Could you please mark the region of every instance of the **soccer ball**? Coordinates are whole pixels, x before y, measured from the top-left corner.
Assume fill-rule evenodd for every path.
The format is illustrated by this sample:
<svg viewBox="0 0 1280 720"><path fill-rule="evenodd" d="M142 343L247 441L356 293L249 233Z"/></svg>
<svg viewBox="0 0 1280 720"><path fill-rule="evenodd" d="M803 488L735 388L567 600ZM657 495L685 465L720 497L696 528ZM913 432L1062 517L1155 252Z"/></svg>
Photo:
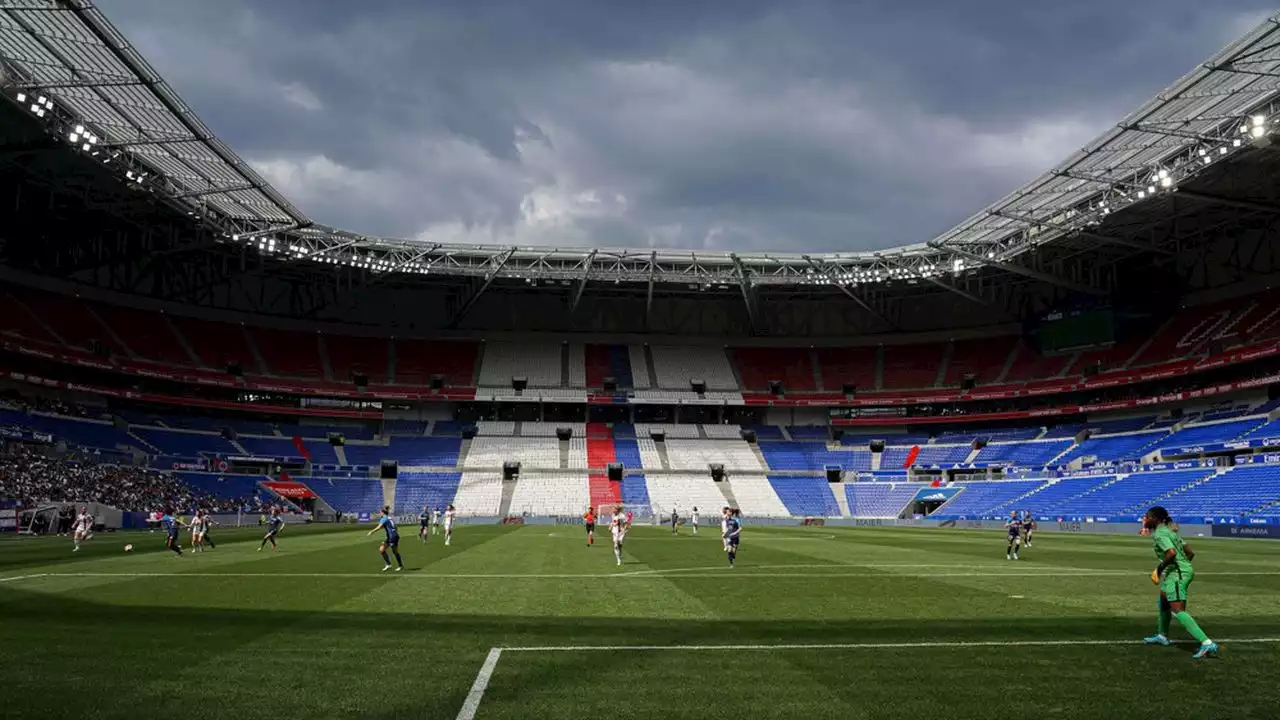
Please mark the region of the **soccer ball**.
<svg viewBox="0 0 1280 720"><path fill-rule="evenodd" d="M131 544L127 544L124 546L124 550L126 553L134 551L133 550L133 545Z"/></svg>

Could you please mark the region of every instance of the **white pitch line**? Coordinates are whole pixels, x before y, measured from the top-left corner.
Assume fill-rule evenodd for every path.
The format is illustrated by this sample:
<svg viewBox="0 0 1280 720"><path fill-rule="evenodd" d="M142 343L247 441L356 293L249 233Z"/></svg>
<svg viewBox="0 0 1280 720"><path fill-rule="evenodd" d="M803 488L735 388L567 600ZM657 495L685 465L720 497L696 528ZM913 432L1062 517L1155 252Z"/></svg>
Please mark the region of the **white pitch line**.
<svg viewBox="0 0 1280 720"><path fill-rule="evenodd" d="M1071 570L1047 567L1042 569L1014 570L995 572L845 572L821 573L753 572L743 568L734 569L720 568L716 571L702 571L698 574L663 570L622 572L545 574L527 573L462 574L419 572L391 575L378 572L353 573L246 573L188 572L159 573L137 572L108 573L104 572L50 573L5 578L4 581L53 577L78 578L342 578L431 579L507 580L516 579L613 579L634 580L675 578L684 579L739 579L802 578L811 579L834 578L972 578L995 577L1108 577L1147 576L1146 571L1110 570ZM1221 571L1197 573L1197 576L1280 576L1280 571Z"/></svg>
<svg viewBox="0 0 1280 720"><path fill-rule="evenodd" d="M0 583L45 577L47 574L41 573L43 574L33 574L29 575L15 576L0 578Z"/></svg>
<svg viewBox="0 0 1280 720"><path fill-rule="evenodd" d="M472 720L475 716L492 675L504 649L495 647L490 649L489 653L480 669L460 711L457 716L457 720Z"/></svg>
<svg viewBox="0 0 1280 720"><path fill-rule="evenodd" d="M599 646L533 646L500 648L505 652L669 651L762 651L785 650L833 650L975 648L998 647L1027 647L1143 645L1143 640L1044 640L895 642L753 645L621 645ZM1221 639L1219 644L1265 644L1280 643L1280 637ZM1173 644L1189 644L1185 640Z"/></svg>

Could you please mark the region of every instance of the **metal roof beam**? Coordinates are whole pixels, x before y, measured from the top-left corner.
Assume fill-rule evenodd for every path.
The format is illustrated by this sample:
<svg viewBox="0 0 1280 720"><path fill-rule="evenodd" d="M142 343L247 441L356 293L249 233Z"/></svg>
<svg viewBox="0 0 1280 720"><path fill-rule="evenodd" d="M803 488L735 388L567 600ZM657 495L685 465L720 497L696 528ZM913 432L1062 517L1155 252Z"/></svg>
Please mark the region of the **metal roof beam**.
<svg viewBox="0 0 1280 720"><path fill-rule="evenodd" d="M571 305L570 312L571 316L575 311L584 292L588 281L591 268L591 264L598 251L593 249L583 263L584 268L575 290Z"/></svg>
<svg viewBox="0 0 1280 720"><path fill-rule="evenodd" d="M1167 255L1172 253L1152 245L1088 230L1079 230L1074 234L1107 243L1144 251ZM993 214L1030 225L1061 230L1065 232L1071 232L1071 228L1055 223L1038 220L1002 211L994 211Z"/></svg>
<svg viewBox="0 0 1280 720"><path fill-rule="evenodd" d="M645 330L649 329L652 307L657 263L657 252L653 251L650 255L648 273L645 312Z"/></svg>
<svg viewBox="0 0 1280 720"><path fill-rule="evenodd" d="M737 254L731 253L730 258L734 264L739 286L747 313L751 334L756 334L759 329L754 300L754 292L749 278Z"/></svg>
<svg viewBox="0 0 1280 720"><path fill-rule="evenodd" d="M960 288L933 277L927 277L926 280L971 302L984 307L992 307L991 303Z"/></svg>
<svg viewBox="0 0 1280 720"><path fill-rule="evenodd" d="M171 196L176 199L195 198L209 195L251 190L257 189L255 185L249 184L241 184L219 188L215 188L179 193Z"/></svg>
<svg viewBox="0 0 1280 720"><path fill-rule="evenodd" d="M930 244L935 247L948 251L963 258L969 259L981 264L1002 269L1009 272L1027 277L1082 294L1094 296L1104 296L1108 294L1106 291L1080 284L1019 265L998 260L989 259L954 247Z"/></svg>
<svg viewBox="0 0 1280 720"><path fill-rule="evenodd" d="M476 288L460 309L451 317L446 326L450 329L456 329L460 323L471 310L481 296L488 288L518 248L512 246L503 254L494 260L495 264L485 275L478 288Z"/></svg>
<svg viewBox="0 0 1280 720"><path fill-rule="evenodd" d="M1272 214L1280 214L1280 206L1255 201L1235 199L1194 191L1179 189L1176 197L1190 199L1223 206Z"/></svg>
<svg viewBox="0 0 1280 720"><path fill-rule="evenodd" d="M900 330L899 326L891 321L881 313L870 306L867 302L844 286L837 283L833 283L838 290L852 300L867 312L880 321L889 327L895 330ZM824 277L829 275L810 256L806 255L802 258L807 261L814 269Z"/></svg>

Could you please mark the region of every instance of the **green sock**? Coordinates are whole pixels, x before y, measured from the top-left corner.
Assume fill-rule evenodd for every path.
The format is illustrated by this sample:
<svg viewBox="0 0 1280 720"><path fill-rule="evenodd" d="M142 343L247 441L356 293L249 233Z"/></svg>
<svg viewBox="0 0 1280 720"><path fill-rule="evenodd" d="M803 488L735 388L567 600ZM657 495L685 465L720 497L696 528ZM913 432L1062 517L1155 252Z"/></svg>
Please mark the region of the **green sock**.
<svg viewBox="0 0 1280 720"><path fill-rule="evenodd" d="M1202 644L1209 641L1209 639L1188 612L1180 612L1175 614L1178 621L1191 636Z"/></svg>
<svg viewBox="0 0 1280 720"><path fill-rule="evenodd" d="M1167 636L1171 617L1171 613L1169 609L1165 608L1161 608L1158 615L1157 634L1161 636Z"/></svg>

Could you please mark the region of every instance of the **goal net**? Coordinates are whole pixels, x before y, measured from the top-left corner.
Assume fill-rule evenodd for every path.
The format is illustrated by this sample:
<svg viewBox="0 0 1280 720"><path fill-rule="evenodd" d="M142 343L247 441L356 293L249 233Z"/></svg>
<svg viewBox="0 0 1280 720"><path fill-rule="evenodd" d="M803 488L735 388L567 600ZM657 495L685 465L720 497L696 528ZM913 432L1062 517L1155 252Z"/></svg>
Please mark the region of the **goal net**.
<svg viewBox="0 0 1280 720"><path fill-rule="evenodd" d="M20 534L35 535L45 533L56 533L58 529L59 511L59 506L47 505L49 506L40 506L29 511L23 512L20 519Z"/></svg>

